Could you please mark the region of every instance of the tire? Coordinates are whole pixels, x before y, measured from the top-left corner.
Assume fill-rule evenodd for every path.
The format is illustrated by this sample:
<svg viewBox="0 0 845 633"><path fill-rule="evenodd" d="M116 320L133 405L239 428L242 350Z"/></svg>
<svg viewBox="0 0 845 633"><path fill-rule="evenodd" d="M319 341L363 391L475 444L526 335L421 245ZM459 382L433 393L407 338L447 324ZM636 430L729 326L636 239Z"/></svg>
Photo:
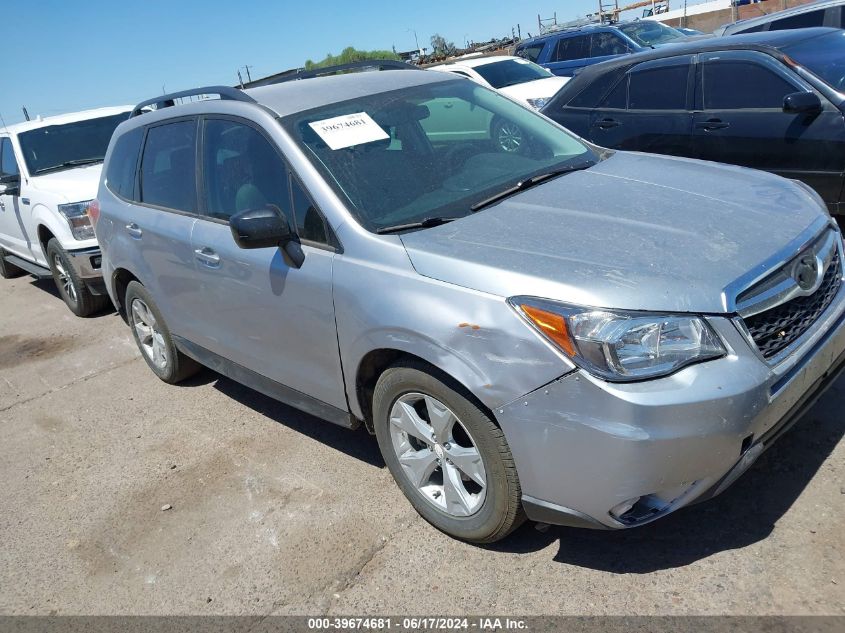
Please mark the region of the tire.
<svg viewBox="0 0 845 633"><path fill-rule="evenodd" d="M201 365L179 351L176 347L169 329L149 292L138 281L131 281L128 286L125 296L126 315L135 340L143 358L152 371L163 381L170 384L176 384L195 374L201 369ZM142 321L150 333L142 339L144 328L138 325Z"/></svg>
<svg viewBox="0 0 845 633"><path fill-rule="evenodd" d="M387 369L379 378L373 394L373 422L380 450L396 483L420 515L436 528L453 537L473 543L490 543L503 539L525 520L521 505L521 489L513 458L502 431L461 386L431 366L415 361L402 361ZM432 419L447 420L450 413L455 421L435 425L442 430L439 438L435 432L426 442L420 439L435 426L427 423ZM405 414L410 408L428 428L416 426ZM477 477L484 480L484 486L473 480Z"/></svg>
<svg viewBox="0 0 845 633"><path fill-rule="evenodd" d="M499 117L495 117L491 125L491 137L497 150L504 153L519 154L524 152L527 138L524 131L516 124Z"/></svg>
<svg viewBox="0 0 845 633"><path fill-rule="evenodd" d="M5 261L6 252L2 249L0 249L0 277L6 279L18 277L24 274L26 272L19 267Z"/></svg>
<svg viewBox="0 0 845 633"><path fill-rule="evenodd" d="M51 272L55 283L61 297L72 312L77 316L86 317L101 311L110 303L106 295L93 295L71 265L67 254L56 238L51 238L48 243L46 253Z"/></svg>

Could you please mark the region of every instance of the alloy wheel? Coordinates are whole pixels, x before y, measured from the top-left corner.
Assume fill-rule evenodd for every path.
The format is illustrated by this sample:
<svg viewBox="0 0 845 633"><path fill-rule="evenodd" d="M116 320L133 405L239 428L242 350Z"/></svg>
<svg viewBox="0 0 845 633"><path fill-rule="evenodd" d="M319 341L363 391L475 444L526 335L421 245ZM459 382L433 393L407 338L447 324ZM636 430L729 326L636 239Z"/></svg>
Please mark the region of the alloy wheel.
<svg viewBox="0 0 845 633"><path fill-rule="evenodd" d="M476 513L484 503L487 486L486 470L476 443L455 414L444 404L431 396L420 393L408 393L399 397L394 403L390 413L389 426L393 448L403 472L409 483L417 489L428 502L438 509L452 516L463 517Z"/></svg>
<svg viewBox="0 0 845 633"><path fill-rule="evenodd" d="M77 291L75 285L71 276L68 272L60 255L57 253L53 255L53 262L54 268L58 276L58 284L70 301L74 303L78 301Z"/></svg>
<svg viewBox="0 0 845 633"><path fill-rule="evenodd" d="M141 349L153 364L160 369L164 369L167 365L167 359L166 348L163 335L158 327L157 321L148 306L140 299L136 297L132 301L131 307L132 321Z"/></svg>
<svg viewBox="0 0 845 633"><path fill-rule="evenodd" d="M508 121L503 121L498 127L496 138L499 146L503 151L510 153L518 152L521 148L523 141L523 134L518 125Z"/></svg>

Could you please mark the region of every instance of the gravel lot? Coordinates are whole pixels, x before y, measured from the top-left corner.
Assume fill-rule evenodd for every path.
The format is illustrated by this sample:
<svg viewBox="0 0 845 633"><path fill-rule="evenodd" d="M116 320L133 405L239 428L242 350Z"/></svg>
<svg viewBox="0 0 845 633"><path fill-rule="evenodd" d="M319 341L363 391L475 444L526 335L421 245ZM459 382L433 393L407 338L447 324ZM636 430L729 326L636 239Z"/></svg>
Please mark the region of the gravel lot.
<svg viewBox="0 0 845 633"><path fill-rule="evenodd" d="M643 528L613 533L554 528L541 533L530 523L495 548L473 547L444 537L415 515L384 468L375 443L364 431L350 432L295 411L209 371L178 388L159 382L140 358L126 326L114 312L90 319L76 319L56 295L51 283L25 277L0 283L0 614L434 614L845 614L845 455L842 380L725 495Z"/></svg>

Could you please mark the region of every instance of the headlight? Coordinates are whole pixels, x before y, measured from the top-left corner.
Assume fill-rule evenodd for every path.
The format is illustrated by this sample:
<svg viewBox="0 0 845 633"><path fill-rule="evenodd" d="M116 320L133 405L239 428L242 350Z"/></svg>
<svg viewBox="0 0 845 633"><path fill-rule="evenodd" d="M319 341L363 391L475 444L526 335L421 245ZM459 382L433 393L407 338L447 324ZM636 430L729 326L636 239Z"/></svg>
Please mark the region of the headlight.
<svg viewBox="0 0 845 633"><path fill-rule="evenodd" d="M95 237L94 230L87 212L92 200L87 201L58 205L58 211L68 222L74 238L78 240L90 239Z"/></svg>
<svg viewBox="0 0 845 633"><path fill-rule="evenodd" d="M529 105L533 108L538 110L545 106L549 99L544 98L540 98L532 99L530 98L526 100Z"/></svg>
<svg viewBox="0 0 845 633"><path fill-rule="evenodd" d="M669 375L687 365L724 356L727 352L716 334L704 319L696 316L621 312L574 307L550 301L528 297L514 297L508 301L529 323L559 348L576 364L592 374L610 381L625 381L640 380Z"/></svg>

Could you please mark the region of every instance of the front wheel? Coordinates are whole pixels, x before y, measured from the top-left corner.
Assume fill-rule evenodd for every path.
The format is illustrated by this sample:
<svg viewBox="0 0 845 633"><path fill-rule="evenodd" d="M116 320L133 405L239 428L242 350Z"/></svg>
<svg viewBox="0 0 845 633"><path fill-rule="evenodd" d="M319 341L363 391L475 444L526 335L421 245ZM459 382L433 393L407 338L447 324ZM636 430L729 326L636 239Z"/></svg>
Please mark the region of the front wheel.
<svg viewBox="0 0 845 633"><path fill-rule="evenodd" d="M51 238L48 243L46 253L54 281L61 297L72 312L77 316L86 317L103 310L108 305L108 297L104 295L93 295L71 265L67 254L56 238Z"/></svg>
<svg viewBox="0 0 845 633"><path fill-rule="evenodd" d="M378 380L373 397L374 426L382 455L397 484L421 516L438 529L456 538L477 543L491 543L504 538L524 520L520 502L521 492L516 469L504 434L484 411L472 401L459 385L422 363L408 362L395 365L384 372Z"/></svg>

